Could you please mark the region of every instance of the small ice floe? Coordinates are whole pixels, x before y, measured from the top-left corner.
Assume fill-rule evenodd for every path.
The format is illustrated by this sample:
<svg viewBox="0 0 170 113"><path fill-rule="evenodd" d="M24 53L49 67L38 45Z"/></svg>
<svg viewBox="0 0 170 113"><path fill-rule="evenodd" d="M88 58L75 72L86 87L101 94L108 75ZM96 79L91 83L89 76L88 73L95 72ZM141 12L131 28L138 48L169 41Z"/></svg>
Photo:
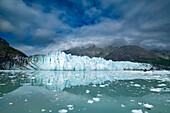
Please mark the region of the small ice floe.
<svg viewBox="0 0 170 113"><path fill-rule="evenodd" d="M93 98L93 100L97 102L100 101L100 98Z"/></svg>
<svg viewBox="0 0 170 113"><path fill-rule="evenodd" d="M49 110L50 113L53 111L51 110Z"/></svg>
<svg viewBox="0 0 170 113"><path fill-rule="evenodd" d="M14 104L12 103L12 102L8 104L10 105Z"/></svg>
<svg viewBox="0 0 170 113"><path fill-rule="evenodd" d="M27 102L29 100L26 99L23 101Z"/></svg>
<svg viewBox="0 0 170 113"><path fill-rule="evenodd" d="M105 87L105 85L98 85L101 87Z"/></svg>
<svg viewBox="0 0 170 113"><path fill-rule="evenodd" d="M75 107L71 107L67 109L72 110L75 109L73 108Z"/></svg>
<svg viewBox="0 0 170 113"><path fill-rule="evenodd" d="M138 84L134 84L135 87L140 87L140 85Z"/></svg>
<svg viewBox="0 0 170 113"><path fill-rule="evenodd" d="M123 104L121 104L121 107L127 107Z"/></svg>
<svg viewBox="0 0 170 113"><path fill-rule="evenodd" d="M93 102L93 100L88 100L87 103L92 104Z"/></svg>
<svg viewBox="0 0 170 113"><path fill-rule="evenodd" d="M129 101L134 102L136 100L131 100Z"/></svg>
<svg viewBox="0 0 170 113"><path fill-rule="evenodd" d="M35 77L31 77L32 80L36 78Z"/></svg>
<svg viewBox="0 0 170 113"><path fill-rule="evenodd" d="M53 83L48 83L45 85L51 86L52 84Z"/></svg>
<svg viewBox="0 0 170 113"><path fill-rule="evenodd" d="M135 82L132 81L129 83L133 84Z"/></svg>
<svg viewBox="0 0 170 113"><path fill-rule="evenodd" d="M143 113L141 109L137 110L132 110L132 113Z"/></svg>
<svg viewBox="0 0 170 113"><path fill-rule="evenodd" d="M58 90L53 90L53 92L56 92Z"/></svg>
<svg viewBox="0 0 170 113"><path fill-rule="evenodd" d="M57 94L54 95L57 96Z"/></svg>
<svg viewBox="0 0 170 113"><path fill-rule="evenodd" d="M69 111L65 109L62 109L57 111L60 113L67 113Z"/></svg>
<svg viewBox="0 0 170 113"><path fill-rule="evenodd" d="M109 86L109 84L105 84L105 86Z"/></svg>
<svg viewBox="0 0 170 113"><path fill-rule="evenodd" d="M150 110L150 109L154 106L147 103L145 104L143 104L146 108Z"/></svg>
<svg viewBox="0 0 170 113"><path fill-rule="evenodd" d="M142 103L140 102L137 103L140 105L142 105Z"/></svg>
<svg viewBox="0 0 170 113"><path fill-rule="evenodd" d="M68 105L66 106L68 107L72 107L74 106L70 104Z"/></svg>
<svg viewBox="0 0 170 113"><path fill-rule="evenodd" d="M166 84L159 84L156 86L163 87L161 86L166 86Z"/></svg>
<svg viewBox="0 0 170 113"><path fill-rule="evenodd" d="M95 85L95 84L91 86L93 87L98 87Z"/></svg>
<svg viewBox="0 0 170 113"><path fill-rule="evenodd" d="M168 102L170 102L170 100L165 100Z"/></svg>
<svg viewBox="0 0 170 113"><path fill-rule="evenodd" d="M45 112L45 109L41 109L42 112Z"/></svg>
<svg viewBox="0 0 170 113"><path fill-rule="evenodd" d="M67 106L69 110L73 110L74 109L73 105L69 104L71 105L67 105Z"/></svg>
<svg viewBox="0 0 170 113"><path fill-rule="evenodd" d="M97 94L97 96L102 96L102 94Z"/></svg>
<svg viewBox="0 0 170 113"><path fill-rule="evenodd" d="M88 90L86 90L86 93L90 93L90 91Z"/></svg>
<svg viewBox="0 0 170 113"><path fill-rule="evenodd" d="M1 84L0 85L2 86L7 85L3 83Z"/></svg>
<svg viewBox="0 0 170 113"><path fill-rule="evenodd" d="M159 92L163 89L159 88L151 88L150 91L155 92Z"/></svg>

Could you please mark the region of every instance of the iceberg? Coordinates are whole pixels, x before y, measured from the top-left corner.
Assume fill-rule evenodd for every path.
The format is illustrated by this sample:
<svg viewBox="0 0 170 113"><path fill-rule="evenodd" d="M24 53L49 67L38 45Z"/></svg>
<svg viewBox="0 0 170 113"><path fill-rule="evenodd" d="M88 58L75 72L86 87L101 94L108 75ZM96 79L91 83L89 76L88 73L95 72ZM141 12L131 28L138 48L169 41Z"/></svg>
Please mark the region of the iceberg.
<svg viewBox="0 0 170 113"><path fill-rule="evenodd" d="M98 58L96 57L90 58L87 56L77 56L69 54L65 54L67 53L57 51L57 52L50 53L46 55L36 55L28 57L29 58L19 60L16 64L15 62L11 68L12 69L20 69L39 70L46 70L65 71L93 71L95 70L99 71L103 71L122 70L144 70L144 69L148 70L152 68L153 68L153 66L149 64L145 63L138 63L127 61L118 61L106 60L102 58Z"/></svg>

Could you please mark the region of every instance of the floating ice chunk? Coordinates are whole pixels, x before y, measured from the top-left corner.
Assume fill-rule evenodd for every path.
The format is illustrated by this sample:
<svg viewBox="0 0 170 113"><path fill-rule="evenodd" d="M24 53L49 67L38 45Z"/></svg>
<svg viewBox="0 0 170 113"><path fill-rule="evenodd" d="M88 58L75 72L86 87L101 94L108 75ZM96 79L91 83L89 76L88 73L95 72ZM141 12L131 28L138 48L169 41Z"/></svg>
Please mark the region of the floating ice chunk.
<svg viewBox="0 0 170 113"><path fill-rule="evenodd" d="M135 87L140 87L140 85L138 84L134 84Z"/></svg>
<svg viewBox="0 0 170 113"><path fill-rule="evenodd" d="M4 83L0 84L2 86L6 85L7 84L2 84Z"/></svg>
<svg viewBox="0 0 170 113"><path fill-rule="evenodd" d="M93 102L93 100L88 100L88 102L86 103L92 104Z"/></svg>
<svg viewBox="0 0 170 113"><path fill-rule="evenodd" d="M74 107L70 107L67 109L72 110L74 109Z"/></svg>
<svg viewBox="0 0 170 113"><path fill-rule="evenodd" d="M137 110L132 110L132 113L143 113L141 109Z"/></svg>
<svg viewBox="0 0 170 113"><path fill-rule="evenodd" d="M41 109L42 112L45 112L45 109Z"/></svg>
<svg viewBox="0 0 170 113"><path fill-rule="evenodd" d="M86 90L86 93L90 93L90 91L88 90Z"/></svg>
<svg viewBox="0 0 170 113"><path fill-rule="evenodd" d="M73 105L69 104L71 105L67 105L67 106L69 110L73 110L74 109Z"/></svg>
<svg viewBox="0 0 170 113"><path fill-rule="evenodd" d="M158 84L157 86L161 87L162 86L166 86L166 84Z"/></svg>
<svg viewBox="0 0 170 113"><path fill-rule="evenodd" d="M146 104L142 104L147 108L152 108L154 106L152 105L151 105L147 103Z"/></svg>
<svg viewBox="0 0 170 113"><path fill-rule="evenodd" d="M14 104L12 103L12 102L8 104L10 105Z"/></svg>
<svg viewBox="0 0 170 113"><path fill-rule="evenodd" d="M170 102L170 100L165 100L168 102Z"/></svg>
<svg viewBox="0 0 170 113"><path fill-rule="evenodd" d="M49 110L49 112L52 112L52 110Z"/></svg>
<svg viewBox="0 0 170 113"><path fill-rule="evenodd" d="M56 92L58 90L53 90L53 92Z"/></svg>
<svg viewBox="0 0 170 113"><path fill-rule="evenodd" d="M93 98L94 101L100 101L100 98Z"/></svg>
<svg viewBox="0 0 170 113"><path fill-rule="evenodd" d="M102 94L97 94L97 96L102 96Z"/></svg>
<svg viewBox="0 0 170 113"><path fill-rule="evenodd" d="M131 100L129 101L134 102L136 100Z"/></svg>
<svg viewBox="0 0 170 113"><path fill-rule="evenodd" d="M159 92L163 89L159 88L151 88L150 91L155 92Z"/></svg>
<svg viewBox="0 0 170 113"><path fill-rule="evenodd" d="M137 103L140 105L142 105L142 103L140 102Z"/></svg>
<svg viewBox="0 0 170 113"><path fill-rule="evenodd" d="M91 86L93 87L98 87L95 85L95 84Z"/></svg>
<svg viewBox="0 0 170 113"><path fill-rule="evenodd" d="M125 105L123 104L121 104L121 107L125 107Z"/></svg>
<svg viewBox="0 0 170 113"><path fill-rule="evenodd" d="M29 100L26 99L23 101L27 102Z"/></svg>
<svg viewBox="0 0 170 113"><path fill-rule="evenodd" d="M52 85L52 83L48 83L45 85Z"/></svg>
<svg viewBox="0 0 170 113"><path fill-rule="evenodd" d="M71 105L67 105L67 107L73 107L73 105L69 104Z"/></svg>
<svg viewBox="0 0 170 113"><path fill-rule="evenodd" d="M31 77L32 80L36 78L35 77Z"/></svg>
<svg viewBox="0 0 170 113"><path fill-rule="evenodd" d="M105 86L109 86L109 84L105 84Z"/></svg>
<svg viewBox="0 0 170 113"><path fill-rule="evenodd" d="M105 85L98 85L101 87L105 87Z"/></svg>
<svg viewBox="0 0 170 113"><path fill-rule="evenodd" d="M65 109L62 109L57 111L60 113L67 113L69 111Z"/></svg>

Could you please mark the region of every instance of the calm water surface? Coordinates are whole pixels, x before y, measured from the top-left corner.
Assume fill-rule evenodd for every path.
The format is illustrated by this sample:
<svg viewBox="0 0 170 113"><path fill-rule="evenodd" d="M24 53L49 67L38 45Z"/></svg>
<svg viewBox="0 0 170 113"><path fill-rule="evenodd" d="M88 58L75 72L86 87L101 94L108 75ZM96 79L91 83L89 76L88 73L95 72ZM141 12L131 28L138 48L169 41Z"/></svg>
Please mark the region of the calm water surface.
<svg viewBox="0 0 170 113"><path fill-rule="evenodd" d="M89 72L77 71L59 71L61 72L53 71L6 71L0 70L0 113L65 113L128 113L170 113L170 71L152 71L148 72L136 71L93 71Z"/></svg>

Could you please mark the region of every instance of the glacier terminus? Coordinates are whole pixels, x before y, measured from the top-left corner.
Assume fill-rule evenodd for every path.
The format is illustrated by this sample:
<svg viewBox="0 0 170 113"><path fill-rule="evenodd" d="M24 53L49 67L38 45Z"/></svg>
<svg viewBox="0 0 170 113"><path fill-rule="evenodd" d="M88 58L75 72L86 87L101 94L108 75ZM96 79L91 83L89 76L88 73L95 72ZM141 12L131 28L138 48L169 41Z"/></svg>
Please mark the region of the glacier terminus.
<svg viewBox="0 0 170 113"><path fill-rule="evenodd" d="M45 70L64 71L103 71L122 70L149 70L154 68L151 64L143 63L139 63L127 61L118 61L106 60L102 58L98 58L96 57L90 58L87 56L77 56L69 54L63 53L65 52L55 51L57 52L50 53L46 55L37 55L31 56L27 58L20 58L15 61L11 62L12 61L5 63L4 67L7 69L19 69L38 70Z"/></svg>

